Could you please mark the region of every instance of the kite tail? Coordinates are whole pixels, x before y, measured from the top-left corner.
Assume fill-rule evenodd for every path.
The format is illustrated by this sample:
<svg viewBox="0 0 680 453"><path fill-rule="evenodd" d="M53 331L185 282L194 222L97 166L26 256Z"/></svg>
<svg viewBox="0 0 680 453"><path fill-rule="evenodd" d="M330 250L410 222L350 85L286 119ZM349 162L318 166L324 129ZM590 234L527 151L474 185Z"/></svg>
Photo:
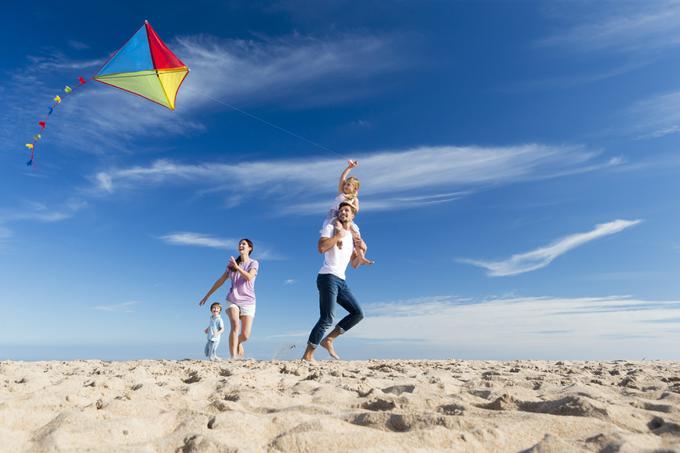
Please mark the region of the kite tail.
<svg viewBox="0 0 680 453"><path fill-rule="evenodd" d="M63 94L57 95L53 98L53 103L48 108L47 114L42 120L38 121L38 125L40 128L37 133L33 136L33 140L24 146L30 151L30 158L26 163L27 166L33 167L35 156L35 152L38 141L42 138L42 134L47 126L48 120L56 108L63 100L65 98L75 93L77 89L85 84L87 82L82 76L78 78L78 84L73 87L66 85L63 90Z"/></svg>

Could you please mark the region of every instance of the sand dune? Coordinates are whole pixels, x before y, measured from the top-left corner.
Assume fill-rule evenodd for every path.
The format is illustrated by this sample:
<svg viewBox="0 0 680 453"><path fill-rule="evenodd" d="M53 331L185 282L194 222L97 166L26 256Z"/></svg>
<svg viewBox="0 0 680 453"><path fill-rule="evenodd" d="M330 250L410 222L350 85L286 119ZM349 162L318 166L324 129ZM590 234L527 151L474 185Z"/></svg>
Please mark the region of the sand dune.
<svg viewBox="0 0 680 453"><path fill-rule="evenodd" d="M443 450L467 452L609 452L680 451L680 366L679 362L411 361L318 362L314 364L274 361L201 362L188 360L113 362L91 361L53 362L0 362L0 452L77 452L81 451L154 452L309 451L386 451Z"/></svg>

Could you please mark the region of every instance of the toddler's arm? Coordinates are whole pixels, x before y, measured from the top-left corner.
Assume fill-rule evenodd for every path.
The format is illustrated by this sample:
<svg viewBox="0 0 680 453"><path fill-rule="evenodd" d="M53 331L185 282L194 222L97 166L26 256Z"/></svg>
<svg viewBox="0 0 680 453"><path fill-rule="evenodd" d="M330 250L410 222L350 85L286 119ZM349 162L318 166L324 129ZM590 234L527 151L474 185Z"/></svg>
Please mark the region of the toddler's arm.
<svg viewBox="0 0 680 453"><path fill-rule="evenodd" d="M347 177L352 168L358 166L358 161L348 160L348 166L342 173L340 177L338 188L338 192L340 193L344 193L344 184Z"/></svg>

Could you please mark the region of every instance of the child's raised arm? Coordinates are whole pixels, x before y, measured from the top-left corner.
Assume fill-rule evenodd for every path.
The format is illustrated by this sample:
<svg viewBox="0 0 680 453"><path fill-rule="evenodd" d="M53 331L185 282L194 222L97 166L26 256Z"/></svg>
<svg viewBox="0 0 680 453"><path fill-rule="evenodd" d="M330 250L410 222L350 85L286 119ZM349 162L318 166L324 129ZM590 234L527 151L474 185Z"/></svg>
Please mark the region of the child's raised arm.
<svg viewBox="0 0 680 453"><path fill-rule="evenodd" d="M348 166L342 173L340 177L338 188L338 192L340 193L344 193L344 187L345 181L348 175L352 168L358 166L358 162L353 160L348 160Z"/></svg>

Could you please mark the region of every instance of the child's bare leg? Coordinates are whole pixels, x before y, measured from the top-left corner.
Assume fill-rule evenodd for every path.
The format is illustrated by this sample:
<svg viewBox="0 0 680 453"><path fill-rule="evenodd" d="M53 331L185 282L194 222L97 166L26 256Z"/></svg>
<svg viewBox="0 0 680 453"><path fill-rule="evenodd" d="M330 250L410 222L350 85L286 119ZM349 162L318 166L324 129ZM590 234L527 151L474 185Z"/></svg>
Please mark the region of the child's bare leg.
<svg viewBox="0 0 680 453"><path fill-rule="evenodd" d="M365 257L365 254L367 250L367 246L361 237L358 231L351 227L351 230L356 251L359 258L358 265L371 265L375 263L375 260L370 260Z"/></svg>

